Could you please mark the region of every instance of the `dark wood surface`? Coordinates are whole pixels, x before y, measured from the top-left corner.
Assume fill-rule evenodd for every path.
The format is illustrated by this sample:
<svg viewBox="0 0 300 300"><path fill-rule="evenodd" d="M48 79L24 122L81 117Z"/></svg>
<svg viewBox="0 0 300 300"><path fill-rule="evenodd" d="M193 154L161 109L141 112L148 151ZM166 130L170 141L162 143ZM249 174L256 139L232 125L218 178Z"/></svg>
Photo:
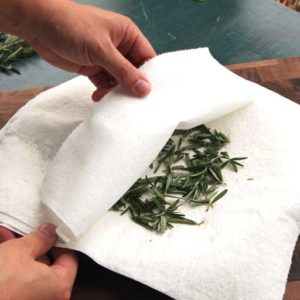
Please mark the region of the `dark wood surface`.
<svg viewBox="0 0 300 300"><path fill-rule="evenodd" d="M133 280L108 270L98 265L91 259L82 253L78 253L80 264L72 295L72 299L77 300L83 300L87 299L92 300L100 299L115 300L134 299L161 300L172 299L167 296L144 285ZM300 104L300 57L293 57L295 58L280 59L235 65L226 66L231 70L238 75L255 82L272 90ZM0 128L2 128L12 115L27 102L35 96L52 87L43 87L24 90L10 91L0 93ZM300 300L300 239L299 237L294 253L288 279L284 300Z"/></svg>

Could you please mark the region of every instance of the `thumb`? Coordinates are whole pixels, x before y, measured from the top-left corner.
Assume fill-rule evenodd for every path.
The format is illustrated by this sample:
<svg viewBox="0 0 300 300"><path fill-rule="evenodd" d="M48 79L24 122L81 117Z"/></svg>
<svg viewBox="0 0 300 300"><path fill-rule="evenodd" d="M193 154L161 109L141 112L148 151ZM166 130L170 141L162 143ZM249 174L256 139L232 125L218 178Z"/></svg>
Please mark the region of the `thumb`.
<svg viewBox="0 0 300 300"><path fill-rule="evenodd" d="M40 257L49 251L55 242L57 238L57 235L55 229L56 229L55 225L49 223L45 223L34 230L29 234L25 237L19 239L20 242L22 242L27 252L35 259L39 258Z"/></svg>
<svg viewBox="0 0 300 300"><path fill-rule="evenodd" d="M106 56L104 61L102 61L101 65L126 89L130 92L138 96L145 96L149 94L151 90L151 85L145 76L124 57L112 44L110 54Z"/></svg>

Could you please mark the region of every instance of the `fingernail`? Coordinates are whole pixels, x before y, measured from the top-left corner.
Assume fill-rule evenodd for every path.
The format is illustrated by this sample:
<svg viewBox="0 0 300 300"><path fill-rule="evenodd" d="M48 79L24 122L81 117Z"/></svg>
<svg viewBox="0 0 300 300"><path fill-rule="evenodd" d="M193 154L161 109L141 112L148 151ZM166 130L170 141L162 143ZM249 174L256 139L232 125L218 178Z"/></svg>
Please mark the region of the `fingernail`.
<svg viewBox="0 0 300 300"><path fill-rule="evenodd" d="M48 223L42 225L39 227L39 231L40 230L44 232L51 237L56 237L57 235L55 229L56 231L56 226L52 224Z"/></svg>
<svg viewBox="0 0 300 300"><path fill-rule="evenodd" d="M135 85L135 91L140 95L145 95L149 93L151 89L151 87L150 83L142 79L140 79Z"/></svg>

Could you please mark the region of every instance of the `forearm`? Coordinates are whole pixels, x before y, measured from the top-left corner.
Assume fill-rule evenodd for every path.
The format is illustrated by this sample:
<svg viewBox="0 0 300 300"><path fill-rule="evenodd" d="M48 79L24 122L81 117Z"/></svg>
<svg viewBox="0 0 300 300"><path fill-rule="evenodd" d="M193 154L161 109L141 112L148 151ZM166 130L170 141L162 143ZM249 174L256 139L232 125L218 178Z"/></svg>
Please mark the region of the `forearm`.
<svg viewBox="0 0 300 300"><path fill-rule="evenodd" d="M56 11L63 8L64 5L71 0L4 0L0 0L1 13L0 24L0 31L18 36L26 39L31 40L38 36L43 29L45 25L45 21L54 16Z"/></svg>

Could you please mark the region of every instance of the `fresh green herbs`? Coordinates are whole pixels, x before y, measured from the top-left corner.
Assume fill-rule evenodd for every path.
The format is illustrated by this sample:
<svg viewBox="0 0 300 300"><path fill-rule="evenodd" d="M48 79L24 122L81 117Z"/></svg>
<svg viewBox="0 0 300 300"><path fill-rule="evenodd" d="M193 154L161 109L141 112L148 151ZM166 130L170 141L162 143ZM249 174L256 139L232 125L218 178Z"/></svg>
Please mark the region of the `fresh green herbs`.
<svg viewBox="0 0 300 300"><path fill-rule="evenodd" d="M156 160L150 166L153 176L138 179L134 184L116 204L111 208L116 211L122 211L121 215L129 212L133 221L147 229L163 233L169 228L173 228L174 223L194 225L199 225L204 222L199 223L186 218L185 215L179 212L179 208L186 202L193 206L207 205L207 211L227 193L227 188L221 192L217 191L218 187L226 184L223 182L222 169L228 165L236 172L238 172L238 167L244 166L239 162L247 157L239 157L231 158L227 152L221 150L230 140L222 132L216 131L213 134L205 125L201 125L188 130L176 130L159 154ZM159 171L163 175L154 175ZM172 139L178 139L177 143Z"/></svg>
<svg viewBox="0 0 300 300"><path fill-rule="evenodd" d="M12 66L11 62L12 62L21 58L23 58L31 56L36 54L35 50L29 45L27 41L18 37L10 35L0 32L0 71L6 72L11 71L13 71L20 74L20 71L16 68Z"/></svg>

